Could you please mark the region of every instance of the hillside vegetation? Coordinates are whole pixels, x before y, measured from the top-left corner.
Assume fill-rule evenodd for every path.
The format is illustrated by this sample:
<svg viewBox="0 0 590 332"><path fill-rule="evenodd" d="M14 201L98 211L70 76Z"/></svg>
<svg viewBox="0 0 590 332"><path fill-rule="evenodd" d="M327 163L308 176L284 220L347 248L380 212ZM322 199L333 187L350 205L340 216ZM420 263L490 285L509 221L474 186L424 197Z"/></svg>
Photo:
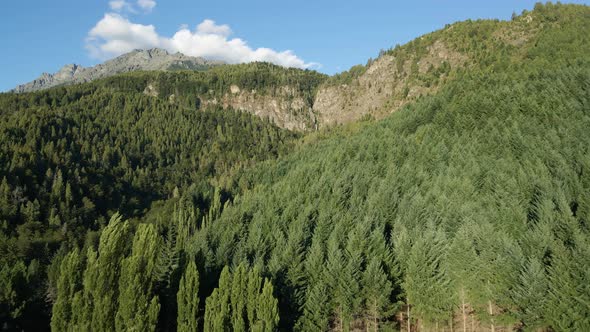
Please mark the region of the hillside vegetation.
<svg viewBox="0 0 590 332"><path fill-rule="evenodd" d="M315 129L318 125L316 117L311 110L319 85L328 77L314 71L284 68L266 63L254 63L239 65L216 66L207 71L145 72L135 72L102 80L95 84L107 89L122 92L144 93L189 109L198 109L212 106L228 109L241 110L272 121L279 127L292 130L307 131Z"/></svg>
<svg viewBox="0 0 590 332"><path fill-rule="evenodd" d="M97 245L99 230L106 226L111 215L117 211L129 218L142 218L159 222L159 218L153 211L163 210L162 214L168 219L175 203L164 203L166 199L178 197L180 190L192 193L193 216L203 222L213 201L231 197L229 180L234 173L258 161L277 156L291 149L292 143L298 135L276 127L271 123L248 114L214 106L193 109L124 88L134 81L123 77L84 85L72 86L28 94L0 94L0 250L1 274L0 321L37 330L36 324L44 324L42 316L50 313L45 304L46 298L51 304L55 299L55 282L47 284L47 273L50 280L52 271L46 269L56 252L61 255L78 246Z"/></svg>
<svg viewBox="0 0 590 332"><path fill-rule="evenodd" d="M535 53L540 40L548 37L548 32L561 35L552 37L556 43L568 43L572 37L564 33L585 24L587 17L576 9L549 3L546 5L538 4L533 11L525 11L520 15L513 14L511 21L490 20L470 20L449 24L442 29L422 36L404 45L397 45L393 48L381 51L378 58L369 60L366 65L358 65L343 73L330 77L320 88L314 103L314 111L321 127L350 122L369 117L380 119L400 109L405 105L416 100L421 96L434 94L448 82L462 77L462 73L477 70L505 71L508 65L518 62L528 62ZM562 52L557 48L551 52ZM562 53L561 56L570 56Z"/></svg>
<svg viewBox="0 0 590 332"><path fill-rule="evenodd" d="M283 70L264 64L214 67L210 73L132 73L86 84L32 94L0 96L0 219L2 227L0 246L0 319L3 329L74 331L276 331L440 331L583 331L590 330L590 81L590 8L576 5L540 4L509 22L483 21L460 22L384 54L370 66L328 79L311 71ZM342 107L343 120L350 110L361 121L304 135L277 128L273 123L205 101L253 90L263 95L280 95L287 85L316 108L325 88L347 93L362 103L365 78L372 88L391 94L380 101L396 103L398 111L377 121L359 108ZM460 57L461 63L440 62L430 71L403 69L395 80L375 64L386 59L423 59L433 49ZM393 81L409 89L405 99L396 99ZM431 79L429 91L413 94L411 86L421 86Z"/></svg>

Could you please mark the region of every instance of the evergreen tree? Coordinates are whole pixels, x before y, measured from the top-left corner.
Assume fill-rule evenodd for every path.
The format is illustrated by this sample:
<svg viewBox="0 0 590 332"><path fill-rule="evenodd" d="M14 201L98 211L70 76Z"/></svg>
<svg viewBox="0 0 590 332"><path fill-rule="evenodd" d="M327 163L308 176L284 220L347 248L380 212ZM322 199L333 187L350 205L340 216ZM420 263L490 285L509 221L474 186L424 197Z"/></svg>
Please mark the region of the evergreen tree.
<svg viewBox="0 0 590 332"><path fill-rule="evenodd" d="M563 331L584 331L590 329L590 287L586 281L590 278L590 272L587 267L590 266L590 247L588 241L578 232L572 230L567 243L555 242L552 247L553 253L548 270L548 277L549 285L545 316L550 322L553 328ZM565 227L572 227L570 223Z"/></svg>
<svg viewBox="0 0 590 332"><path fill-rule="evenodd" d="M390 299L393 289L391 284L381 265L380 261L377 257L373 257L367 267L363 274L362 292L364 299L364 306L367 313L366 316L366 322L367 330L371 327L370 329L378 332L380 320L390 314L393 307Z"/></svg>
<svg viewBox="0 0 590 332"><path fill-rule="evenodd" d="M403 286L407 296L414 317L422 319L429 326L448 320L452 313L449 288L449 278L442 262L444 258L446 242L444 234L441 231L435 230L433 225L425 229L412 246L408 257Z"/></svg>
<svg viewBox="0 0 590 332"><path fill-rule="evenodd" d="M519 281L513 292L513 298L517 308L517 314L524 327L524 330L533 331L544 328L548 325L544 317L544 311L546 307L547 299L548 283L542 263L540 261L531 258L523 263L520 273Z"/></svg>
<svg viewBox="0 0 590 332"><path fill-rule="evenodd" d="M220 311L225 309L221 307L219 299L219 289L215 288L209 297L206 298L206 302L204 320L204 331L207 332L221 331L225 331L224 317L219 315Z"/></svg>
<svg viewBox="0 0 590 332"><path fill-rule="evenodd" d="M331 310L329 304L326 294L328 294L328 289L324 283L317 283L308 285L307 295L305 303L303 307L303 314L297 323L297 330L302 331L327 331L329 326L329 319L331 314Z"/></svg>
<svg viewBox="0 0 590 332"><path fill-rule="evenodd" d="M335 237L332 237L329 244L325 273L325 277L329 284L333 313L335 320L336 329L340 331L348 330L352 315L357 307L360 300L358 296L359 289L360 269L360 257L354 256L347 258L336 242Z"/></svg>

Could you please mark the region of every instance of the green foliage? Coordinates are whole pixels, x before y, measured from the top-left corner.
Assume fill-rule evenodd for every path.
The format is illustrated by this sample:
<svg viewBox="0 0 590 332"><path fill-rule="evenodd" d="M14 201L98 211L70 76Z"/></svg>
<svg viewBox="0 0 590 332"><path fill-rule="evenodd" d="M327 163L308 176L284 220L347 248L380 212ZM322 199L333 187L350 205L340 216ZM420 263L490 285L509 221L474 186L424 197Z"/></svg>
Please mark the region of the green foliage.
<svg viewBox="0 0 590 332"><path fill-rule="evenodd" d="M588 15L586 6L556 6L557 23L528 36L532 38L510 56L481 55L489 63L461 71L435 95L422 98L380 122L334 129L285 157L263 163L243 176L254 186L225 209L206 232L207 241L194 250L215 252L205 257L205 266L246 263L258 265L280 283L278 293L299 304L298 317L284 327L304 330L372 328L369 291L363 292L365 276L374 276L381 266L380 279L392 293L382 297L381 326L394 319L387 310L408 299L413 322L428 327L462 325L454 319L476 320L482 328L522 327L528 329L584 330L586 322L586 274L581 271L590 265L585 250L588 237L588 157L590 114L588 110L590 47L585 37L590 27L578 20L566 20L570 14ZM499 23L486 21L457 24L456 31L468 41L492 33ZM550 46L567 39L554 33L563 29L573 36L561 46L573 56L557 55ZM292 238L300 238L301 229L309 230L297 251L286 251ZM304 275L296 291L290 289L286 276ZM280 305L282 318L293 314L289 306ZM526 58L526 50L538 49L535 58ZM290 259L284 259L285 252L299 252ZM527 23L519 17L519 26Z"/></svg>
<svg viewBox="0 0 590 332"><path fill-rule="evenodd" d="M274 296L274 292L272 284L268 279L265 279L264 286L260 295L259 295L256 312L257 312L257 319L253 324L251 321L252 327L252 331L263 332L271 332L276 330L279 323L278 300Z"/></svg>
<svg viewBox="0 0 590 332"><path fill-rule="evenodd" d="M68 330L68 325L71 320L73 308L72 307L72 300L74 296L81 288L82 272L83 272L81 266L83 262L77 249L75 249L66 255L64 259L61 261L59 273L59 278L57 282L57 297L53 307L53 313L51 321L51 329L54 331L64 331Z"/></svg>
<svg viewBox="0 0 590 332"><path fill-rule="evenodd" d="M121 274L119 280L119 306L116 316L116 331L123 331L133 330L140 331L154 331L156 326L160 305L158 300L158 296L154 294L155 278L155 270L159 252L162 246L160 237L159 237L153 224L140 224L135 233L131 255L123 260L121 264Z"/></svg>
<svg viewBox="0 0 590 332"><path fill-rule="evenodd" d="M431 227L427 227L413 244L408 255L408 259L405 263L405 274L403 287L405 291L407 299L407 303L410 307L414 317L418 317L424 320L428 325L438 322L444 321L450 317L452 313L450 301L451 298L449 288L450 279L442 264L446 250L445 246L447 242L444 234L440 231L436 231Z"/></svg>
<svg viewBox="0 0 590 332"><path fill-rule="evenodd" d="M48 294L53 303L52 327L56 330L143 330L268 331L280 329L309 331L398 329L396 315L402 302L409 304L410 328L457 327L456 317L477 321L478 328L577 331L590 329L589 297L590 143L590 52L588 7L546 4L509 21L463 21L390 52L402 64L426 56L438 38L470 58L466 66L453 72L446 64L423 72L415 64L412 78L432 85L437 76L454 74L434 95L419 98L386 119L330 129L312 136L292 150L296 135L243 113L201 108L200 95L222 96L232 84L270 95L288 83L312 98L324 76L262 64L214 68L210 72L132 73L92 83L25 95L0 95L0 320L9 329L40 330L26 318L43 316L44 274L48 273ZM147 83L156 86L162 98L143 95ZM365 69L356 67L349 75L357 78ZM172 94L179 97L172 104L167 98ZM130 217L125 222L114 210Z"/></svg>
<svg viewBox="0 0 590 332"><path fill-rule="evenodd" d="M264 332L277 330L279 321L278 302L274 295L272 283L267 278L262 286L260 275L256 269L249 269L242 263L231 273L226 266L222 271L219 280L219 287L214 289L212 294L206 299L205 318L205 331L259 331Z"/></svg>
<svg viewBox="0 0 590 332"><path fill-rule="evenodd" d="M377 257L373 257L367 267L363 275L363 292L365 295L364 307L366 311L366 326L369 327L374 331L378 331L380 326L380 322L383 317L388 317L392 312L393 307L391 301L391 297L393 289L392 284L381 265L381 263Z"/></svg>
<svg viewBox="0 0 590 332"><path fill-rule="evenodd" d="M36 311L34 319L21 316L28 311L20 308L17 315L1 320L21 324L34 321L49 324L45 302L44 268L61 246L66 250L80 246L88 234L100 230L108 223L108 219L116 210L126 216L158 224L162 233L174 222L178 236L178 247L186 249L188 239L205 223L218 215L227 201L240 191L231 181L233 175L259 161L275 157L290 150L293 141L299 135L278 128L266 120L262 120L242 112L212 108L195 109L144 95L142 89L133 92L123 87L140 84L133 75L125 75L87 84L65 87L29 94L1 94L0 99L0 247L2 265L16 266L21 262L27 267L34 258L41 266L41 275L24 282L27 286L9 289L5 292L17 292L16 298L28 299L18 305L7 298L5 303L16 308L3 310L8 313L24 305ZM290 81L289 75L301 75L295 81L301 85L314 74L255 65L218 71L238 81L243 70L255 75L256 70L268 71L266 82ZM161 255L167 255L167 269L160 271L159 278L169 279L178 250L169 246ZM172 219L165 209L181 199L184 205L174 213L184 213ZM170 74L168 84L174 84L174 77L190 74ZM176 297L175 290L167 293L167 299ZM155 73L141 74L155 79Z"/></svg>
<svg viewBox="0 0 590 332"><path fill-rule="evenodd" d="M199 297L198 293L199 287L199 276L197 268L193 260L191 260L186 268L180 283L177 295L178 312L177 319L177 330L183 332L194 331L198 331L199 313Z"/></svg>
<svg viewBox="0 0 590 332"><path fill-rule="evenodd" d="M348 70L330 77L326 82L326 84L331 85L338 85L349 84L353 82L353 80L359 77L366 72L367 67L359 64L352 67Z"/></svg>

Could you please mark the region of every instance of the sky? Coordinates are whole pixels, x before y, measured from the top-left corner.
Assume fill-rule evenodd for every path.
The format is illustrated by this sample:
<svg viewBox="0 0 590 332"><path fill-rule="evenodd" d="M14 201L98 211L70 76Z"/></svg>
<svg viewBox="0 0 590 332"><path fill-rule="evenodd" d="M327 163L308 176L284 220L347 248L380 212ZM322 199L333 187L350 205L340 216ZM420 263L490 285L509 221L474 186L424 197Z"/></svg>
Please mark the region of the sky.
<svg viewBox="0 0 590 332"><path fill-rule="evenodd" d="M86 66L91 66L136 48L160 47L175 52L233 63L257 61L268 61L285 66L314 69L329 74L337 73L376 57L381 49L387 49L443 27L447 24L468 19L495 18L509 20L513 12L519 13L534 6L535 0L497 0L493 1L457 0L413 0L409 1L379 0L350 1L340 0L310 0L294 1L260 0L244 1L200 0L1 0L0 5L0 31L1 35L0 68L0 92L34 79L44 72L56 72L65 64L74 63ZM590 0L574 0L561 2L589 4Z"/></svg>

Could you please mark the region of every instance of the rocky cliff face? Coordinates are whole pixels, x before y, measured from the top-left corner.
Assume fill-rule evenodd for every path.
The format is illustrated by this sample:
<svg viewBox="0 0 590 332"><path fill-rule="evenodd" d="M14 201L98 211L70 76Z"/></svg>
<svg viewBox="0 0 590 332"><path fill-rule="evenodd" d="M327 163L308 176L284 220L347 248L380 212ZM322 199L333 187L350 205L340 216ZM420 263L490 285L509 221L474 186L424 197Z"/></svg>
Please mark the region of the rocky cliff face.
<svg viewBox="0 0 590 332"><path fill-rule="evenodd" d="M220 62L212 61L208 61L202 58L186 56L180 53L170 54L165 50L156 48L148 50L136 50L95 66L87 68L74 64L67 65L54 74L43 73L40 77L33 81L16 87L11 92L21 93L41 90L61 85L84 83L126 72L142 70L150 71L152 70L205 69L211 66L221 64Z"/></svg>
<svg viewBox="0 0 590 332"><path fill-rule="evenodd" d="M287 85L278 87L271 92L266 92L262 93L256 90L247 90L236 85L231 85L228 92L220 96L214 97L209 94L199 95L199 99L200 107L220 106L224 109L232 109L250 113L261 118L268 118L281 128L298 131L305 131L317 129L317 120L312 110L312 103L307 99L295 88ZM173 94L169 95L162 95L158 90L156 82L147 84L143 93L149 96L163 98L172 103L177 103L177 96Z"/></svg>
<svg viewBox="0 0 590 332"><path fill-rule="evenodd" d="M528 57L527 50L534 46L532 42L538 33L548 24L536 19L530 13L507 21L467 21L454 23L442 29L418 38L404 45L383 53L374 61L370 60L366 66L355 66L348 72L331 77L320 87L313 104L313 110L320 127L355 121L367 116L382 118L421 96L434 93L448 81L453 79L459 71L473 67L485 68L496 57L504 57L505 61L522 61Z"/></svg>
<svg viewBox="0 0 590 332"><path fill-rule="evenodd" d="M269 118L278 126L286 129L302 131L315 129L317 119L312 111L312 107L292 86L282 86L277 88L273 94L260 94L255 90L245 91L236 85L230 86L230 92L225 94L222 98L206 99L202 100L203 105L219 105L225 108L231 108L251 113L262 118Z"/></svg>
<svg viewBox="0 0 590 332"><path fill-rule="evenodd" d="M381 118L393 112L419 96L434 92L446 78L449 69L462 67L468 59L465 55L453 50L440 41L436 41L427 47L427 53L419 57L401 58L386 54L367 65L365 72L350 82L343 84L335 84L329 81L320 88L314 101L313 110L321 127L355 121L369 115L377 118ZM435 82L425 82L418 78L426 74L441 71ZM443 67L448 69L440 71Z"/></svg>

